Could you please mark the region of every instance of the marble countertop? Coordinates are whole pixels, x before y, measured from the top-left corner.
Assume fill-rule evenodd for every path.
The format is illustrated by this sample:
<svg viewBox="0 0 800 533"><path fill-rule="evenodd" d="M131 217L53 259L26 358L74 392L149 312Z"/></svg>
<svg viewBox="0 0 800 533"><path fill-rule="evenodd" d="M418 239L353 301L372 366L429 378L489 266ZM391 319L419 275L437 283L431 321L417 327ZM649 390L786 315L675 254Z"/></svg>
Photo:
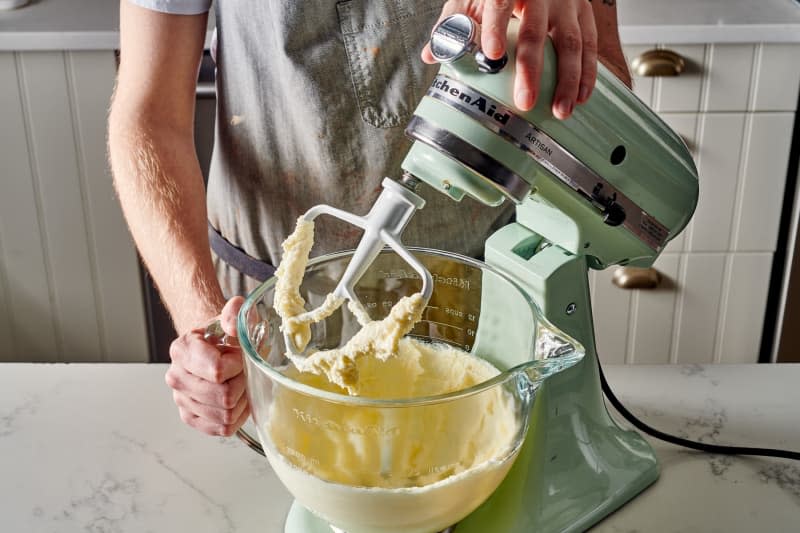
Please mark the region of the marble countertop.
<svg viewBox="0 0 800 533"><path fill-rule="evenodd" d="M202 436L181 423L164 380L165 365L121 364L0 364L0 514L3 532L159 532L163 531L280 533L291 499L263 458L237 440ZM610 383L623 402L649 423L663 430L707 442L800 449L800 365L675 366L616 366L605 369ZM592 529L598 532L706 532L795 531L800 517L800 463L783 460L705 455L652 440L661 462L661 477L652 487Z"/></svg>
<svg viewBox="0 0 800 533"><path fill-rule="evenodd" d="M800 42L800 4L794 0L671 0L618 0L621 39L626 44L649 44L656 43L673 44L719 42ZM0 50L87 49L114 49L118 47L118 2L114 0L36 0L29 5L16 10L0 11Z"/></svg>

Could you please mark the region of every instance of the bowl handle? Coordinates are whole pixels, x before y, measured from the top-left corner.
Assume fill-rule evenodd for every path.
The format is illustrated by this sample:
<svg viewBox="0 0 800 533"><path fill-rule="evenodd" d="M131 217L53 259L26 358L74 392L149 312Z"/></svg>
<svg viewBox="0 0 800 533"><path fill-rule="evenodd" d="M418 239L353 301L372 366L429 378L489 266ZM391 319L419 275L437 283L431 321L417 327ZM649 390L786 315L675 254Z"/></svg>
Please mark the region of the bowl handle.
<svg viewBox="0 0 800 533"><path fill-rule="evenodd" d="M237 437L253 450L263 456L265 456L265 454L261 444L242 428L239 428L236 433Z"/></svg>

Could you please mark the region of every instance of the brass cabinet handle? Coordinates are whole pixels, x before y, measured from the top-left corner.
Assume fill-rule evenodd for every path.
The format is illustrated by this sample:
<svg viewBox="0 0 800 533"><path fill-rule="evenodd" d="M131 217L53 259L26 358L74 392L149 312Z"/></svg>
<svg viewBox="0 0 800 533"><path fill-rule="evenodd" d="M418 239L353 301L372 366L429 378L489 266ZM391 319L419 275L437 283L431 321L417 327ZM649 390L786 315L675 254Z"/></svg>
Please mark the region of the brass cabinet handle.
<svg viewBox="0 0 800 533"><path fill-rule="evenodd" d="M624 289L655 289L661 282L662 276L656 269L652 268L624 267L618 267L614 272L612 276L612 282L618 287Z"/></svg>
<svg viewBox="0 0 800 533"><path fill-rule="evenodd" d="M643 52L631 62L631 67L635 75L643 77L653 77L676 76L680 75L684 71L686 64L684 58L678 54L670 50L664 49L654 49Z"/></svg>

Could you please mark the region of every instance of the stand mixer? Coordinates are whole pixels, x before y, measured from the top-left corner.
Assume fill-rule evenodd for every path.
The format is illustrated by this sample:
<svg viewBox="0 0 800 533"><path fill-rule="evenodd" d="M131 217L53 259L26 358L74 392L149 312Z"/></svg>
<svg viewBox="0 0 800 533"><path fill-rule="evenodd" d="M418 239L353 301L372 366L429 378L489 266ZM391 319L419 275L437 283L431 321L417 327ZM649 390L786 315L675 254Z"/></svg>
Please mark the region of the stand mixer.
<svg viewBox="0 0 800 533"><path fill-rule="evenodd" d="M359 220L370 249L351 261L339 282L339 294L358 298L353 288L371 261L380 260L380 241L400 249L399 234L413 211L422 206L413 191L424 183L459 201L467 196L494 207L509 199L516 204L516 220L487 238L485 264L511 279L538 307L546 320L582 347L582 360L574 359L537 385L520 449L506 477L484 502L450 529L458 533L566 531L584 531L656 481L660 470L653 450L637 432L621 429L608 414L602 398L588 285L588 270L616 265L651 266L668 242L684 228L695 209L698 193L697 173L688 149L679 137L600 64L596 86L589 102L576 108L571 118L560 122L551 115L550 106L556 78L556 56L551 44L547 43L538 104L526 113L513 108L515 20L509 26L507 59L492 62L479 51L479 25L462 14L442 20L431 36L432 53L442 66L405 131L414 142L402 164L403 179L388 186L379 200L384 220L396 221L384 240L385 228ZM286 523L287 533L332 531L328 523L295 502ZM490 297L484 287L484 306L492 303L512 316L516 309L497 295ZM411 265L430 288L429 259ZM239 337L254 337L246 318L240 314ZM479 354L480 338L458 341ZM254 387L250 368L247 386ZM250 390L250 395L271 393ZM245 339L246 354L252 343Z"/></svg>

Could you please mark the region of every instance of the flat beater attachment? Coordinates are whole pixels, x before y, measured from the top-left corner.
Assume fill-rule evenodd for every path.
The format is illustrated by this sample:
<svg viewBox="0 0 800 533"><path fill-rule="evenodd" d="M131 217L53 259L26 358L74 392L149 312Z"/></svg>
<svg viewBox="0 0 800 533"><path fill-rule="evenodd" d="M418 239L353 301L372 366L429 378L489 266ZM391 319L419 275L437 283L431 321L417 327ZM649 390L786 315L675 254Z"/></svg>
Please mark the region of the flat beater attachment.
<svg viewBox="0 0 800 533"><path fill-rule="evenodd" d="M433 288L432 275L413 254L401 244L401 235L414 213L425 205L425 201L407 186L389 178L384 178L382 184L383 190L369 211L365 216L360 216L323 204L311 208L305 213L304 219L311 221L324 214L338 218L364 230L363 235L343 275L334 290L333 295L337 300L336 309L347 299L351 302L350 307L363 324L368 314L355 293L355 286L386 245L408 263L422 278L422 295L426 301L430 299ZM295 320L303 322L318 322L332 311L320 313L318 308L296 316ZM287 347L292 353L299 354L304 350L298 350L288 335L284 335Z"/></svg>

